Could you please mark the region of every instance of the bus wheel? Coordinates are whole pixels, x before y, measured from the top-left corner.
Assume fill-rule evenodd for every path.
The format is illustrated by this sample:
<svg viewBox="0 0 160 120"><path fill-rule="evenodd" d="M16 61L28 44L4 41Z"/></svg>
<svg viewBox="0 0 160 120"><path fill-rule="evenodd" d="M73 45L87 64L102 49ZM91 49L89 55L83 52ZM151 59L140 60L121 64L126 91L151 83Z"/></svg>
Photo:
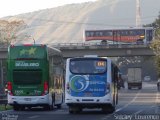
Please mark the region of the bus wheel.
<svg viewBox="0 0 160 120"><path fill-rule="evenodd" d="M61 108L61 104L57 104L59 105L56 105L59 110Z"/></svg>
<svg viewBox="0 0 160 120"><path fill-rule="evenodd" d="M19 106L18 105L14 105L13 108L13 110L18 111L19 110Z"/></svg>
<svg viewBox="0 0 160 120"><path fill-rule="evenodd" d="M73 106L70 106L69 109L69 113L73 114L73 113L77 114L75 113L80 113L82 110L82 108Z"/></svg>
<svg viewBox="0 0 160 120"><path fill-rule="evenodd" d="M25 110L25 106L20 106L20 110L23 110L21 111Z"/></svg>
<svg viewBox="0 0 160 120"><path fill-rule="evenodd" d="M105 113L113 113L115 110L115 106L109 105L110 106L106 106L102 108L102 111Z"/></svg>
<svg viewBox="0 0 160 120"><path fill-rule="evenodd" d="M74 113L72 112L74 112L72 107L69 106L69 113L72 114Z"/></svg>
<svg viewBox="0 0 160 120"><path fill-rule="evenodd" d="M44 108L44 110L50 110L51 109L51 105L46 105L42 108Z"/></svg>
<svg viewBox="0 0 160 120"><path fill-rule="evenodd" d="M78 113L82 112L82 108L78 108L77 113Z"/></svg>
<svg viewBox="0 0 160 120"><path fill-rule="evenodd" d="M110 108L109 113L113 113L115 110L115 106L110 106Z"/></svg>

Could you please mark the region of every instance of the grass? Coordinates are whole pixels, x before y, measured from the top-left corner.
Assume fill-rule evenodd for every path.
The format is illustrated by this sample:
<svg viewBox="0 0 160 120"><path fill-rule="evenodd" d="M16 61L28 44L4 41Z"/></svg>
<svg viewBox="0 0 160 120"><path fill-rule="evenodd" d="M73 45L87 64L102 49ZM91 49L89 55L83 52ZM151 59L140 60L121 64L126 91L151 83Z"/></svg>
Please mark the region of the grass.
<svg viewBox="0 0 160 120"><path fill-rule="evenodd" d="M5 109L5 105L0 105L0 111L3 111L12 109L12 106L8 105L7 104Z"/></svg>

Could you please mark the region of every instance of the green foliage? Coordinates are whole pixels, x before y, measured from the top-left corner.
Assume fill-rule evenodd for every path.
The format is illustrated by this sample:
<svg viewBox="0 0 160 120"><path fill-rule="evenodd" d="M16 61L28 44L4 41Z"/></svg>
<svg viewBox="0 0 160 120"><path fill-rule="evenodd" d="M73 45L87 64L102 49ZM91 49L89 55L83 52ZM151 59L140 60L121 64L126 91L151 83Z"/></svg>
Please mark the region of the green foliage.
<svg viewBox="0 0 160 120"><path fill-rule="evenodd" d="M0 20L0 41L1 45L3 43L8 43L9 44L10 43L17 38L17 32L25 25L23 20L16 20L12 21Z"/></svg>
<svg viewBox="0 0 160 120"><path fill-rule="evenodd" d="M5 108L5 105L0 105L0 111L8 110L12 109L12 106L8 105L7 104Z"/></svg>
<svg viewBox="0 0 160 120"><path fill-rule="evenodd" d="M155 41L154 39L151 45L151 50L152 48L156 56L155 57L155 62L157 67L158 73L159 78L160 76L160 13L159 11L159 15L157 19L151 24L149 25L153 27L154 27L155 31Z"/></svg>

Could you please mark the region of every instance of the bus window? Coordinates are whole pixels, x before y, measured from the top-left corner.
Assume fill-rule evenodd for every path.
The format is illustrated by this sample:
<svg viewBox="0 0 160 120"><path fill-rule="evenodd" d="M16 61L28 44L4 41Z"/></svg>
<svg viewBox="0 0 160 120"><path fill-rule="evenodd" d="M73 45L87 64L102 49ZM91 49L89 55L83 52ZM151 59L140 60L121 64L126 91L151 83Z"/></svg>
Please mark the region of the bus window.
<svg viewBox="0 0 160 120"><path fill-rule="evenodd" d="M77 73L84 74L97 74L106 72L106 61L102 60L96 60L92 59L94 60L78 60L74 61L76 60L70 62L70 70L72 73L79 74Z"/></svg>
<svg viewBox="0 0 160 120"><path fill-rule="evenodd" d="M23 84L28 85L34 85L41 84L42 80L42 71L40 70L28 71L24 70L26 71L23 70L19 71L21 70L16 71L18 70L14 70L13 73L13 80L16 85L25 85ZM31 76L33 77L30 77Z"/></svg>

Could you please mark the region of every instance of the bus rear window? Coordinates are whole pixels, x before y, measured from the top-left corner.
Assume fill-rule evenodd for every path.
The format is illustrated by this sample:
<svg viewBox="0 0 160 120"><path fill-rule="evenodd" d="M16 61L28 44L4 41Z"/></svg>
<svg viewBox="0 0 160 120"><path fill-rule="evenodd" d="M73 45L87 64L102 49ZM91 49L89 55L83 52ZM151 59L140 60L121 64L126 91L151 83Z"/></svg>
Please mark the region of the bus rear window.
<svg viewBox="0 0 160 120"><path fill-rule="evenodd" d="M79 74L98 74L106 72L107 66L106 68L107 64L107 61L103 59L74 59L70 61L70 70L72 73Z"/></svg>
<svg viewBox="0 0 160 120"><path fill-rule="evenodd" d="M41 84L42 80L42 71L41 70L31 71L27 70L29 71L24 70L26 71L22 70L14 70L13 73L13 80L14 84L19 85L34 85Z"/></svg>

